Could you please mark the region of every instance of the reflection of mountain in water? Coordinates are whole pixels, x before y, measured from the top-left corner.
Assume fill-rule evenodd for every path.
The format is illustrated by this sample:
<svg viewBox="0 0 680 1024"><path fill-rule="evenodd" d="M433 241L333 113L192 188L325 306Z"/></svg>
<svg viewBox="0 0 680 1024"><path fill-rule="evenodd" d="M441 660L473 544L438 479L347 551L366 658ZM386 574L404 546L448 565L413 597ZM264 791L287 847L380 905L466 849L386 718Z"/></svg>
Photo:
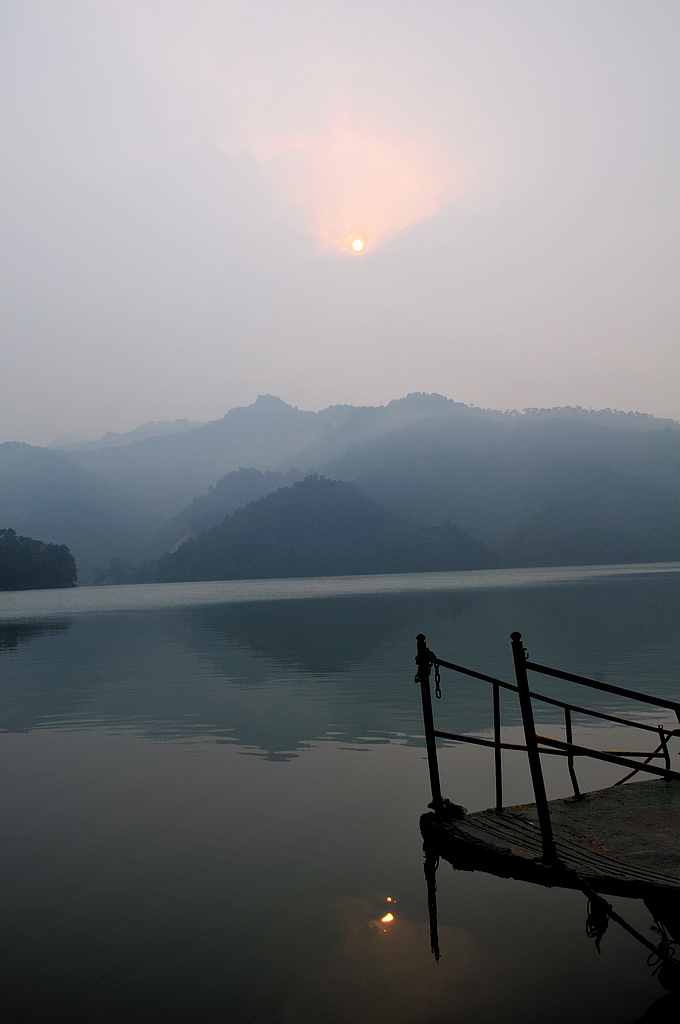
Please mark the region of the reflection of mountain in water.
<svg viewBox="0 0 680 1024"><path fill-rule="evenodd" d="M0 622L0 652L8 650L15 650L20 643L26 643L40 636L62 632L68 630L70 623L66 621L62 621L48 622Z"/></svg>
<svg viewBox="0 0 680 1024"><path fill-rule="evenodd" d="M202 657L210 656L214 670L221 678L231 677L229 705L234 731L241 741L274 753L294 750L331 732L346 742L385 741L386 734L420 735L422 730L417 696L413 683L414 670L412 641L425 608L430 618L446 627L474 603L472 596L440 594L345 598L248 604L191 609L182 622L186 632L182 639Z"/></svg>
<svg viewBox="0 0 680 1024"><path fill-rule="evenodd" d="M66 646L45 642L32 648L32 656L8 667L0 713L0 726L14 731L47 726L130 728L155 736L185 738L205 737L242 743L279 757L331 732L350 743L374 733L421 734L420 713L413 681L414 670L412 641L423 617L440 624L443 632L476 601L470 594L429 594L232 604L136 614L83 616L74 621Z"/></svg>
<svg viewBox="0 0 680 1024"><path fill-rule="evenodd" d="M443 657L510 680L512 673L508 633L519 627L533 659L637 688L651 687L661 695L674 692L678 630L676 612L680 579L673 576L615 578L562 586L243 603L137 613L79 616L70 622L4 626L3 689L0 699L0 728L13 731L44 727L130 729L152 737L235 742L280 759L331 733L345 742L384 741L390 735L420 736L422 732L417 688L413 682L416 632L425 631L432 649ZM478 731L489 726L490 695L486 686L468 678L446 675L443 680L444 699L438 708L452 732ZM519 724L512 696L504 709L504 724ZM543 690L565 693L569 685L551 681Z"/></svg>
<svg viewBox="0 0 680 1024"><path fill-rule="evenodd" d="M406 648L408 652L419 623L424 620L446 623L456 619L474 604L474 597L469 593L414 594L344 597L207 606L188 609L184 619L192 642L203 648L206 634L236 642L249 650L253 655L270 659L282 668L313 676L343 674L382 656L390 660L389 650Z"/></svg>

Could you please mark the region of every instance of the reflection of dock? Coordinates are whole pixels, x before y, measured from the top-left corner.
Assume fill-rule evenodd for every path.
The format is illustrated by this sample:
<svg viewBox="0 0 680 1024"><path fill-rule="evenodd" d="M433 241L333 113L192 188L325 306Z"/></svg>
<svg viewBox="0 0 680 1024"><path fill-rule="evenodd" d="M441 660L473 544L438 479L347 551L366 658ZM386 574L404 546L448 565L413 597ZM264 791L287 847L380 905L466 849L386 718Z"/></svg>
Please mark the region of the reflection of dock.
<svg viewBox="0 0 680 1024"><path fill-rule="evenodd" d="M498 876L582 891L589 899L588 930L598 944L611 918L641 942L661 965L667 987L680 988L680 974L670 941L680 942L680 774L672 770L669 742L680 730L621 718L534 692L529 687L529 670L673 711L680 723L680 703L588 679L530 662L517 632L511 634L516 686L440 659L428 650L423 634L418 636L417 675L421 690L432 797L431 812L421 816L421 831L424 838L433 951L439 956L436 925L435 872L440 856L459 869L485 871ZM441 796L436 737L493 748L496 785L496 807L470 814ZM443 732L434 728L429 678L434 667L436 696L441 697L441 666L491 684L493 692L493 739ZM573 743L573 715L593 717L653 734L656 745L652 750L602 751ZM527 754L536 803L503 807L502 750L522 750ZM627 773L612 787L585 794L580 792L574 760L584 756L621 766ZM656 942L651 941L626 923L601 894L643 899L655 919ZM574 795L566 799L547 801L540 755L562 756L566 761ZM524 730L524 745L502 742L499 690L511 690L518 695ZM536 734L533 713L535 699L563 709L567 742ZM641 771L657 777L651 781L623 784Z"/></svg>

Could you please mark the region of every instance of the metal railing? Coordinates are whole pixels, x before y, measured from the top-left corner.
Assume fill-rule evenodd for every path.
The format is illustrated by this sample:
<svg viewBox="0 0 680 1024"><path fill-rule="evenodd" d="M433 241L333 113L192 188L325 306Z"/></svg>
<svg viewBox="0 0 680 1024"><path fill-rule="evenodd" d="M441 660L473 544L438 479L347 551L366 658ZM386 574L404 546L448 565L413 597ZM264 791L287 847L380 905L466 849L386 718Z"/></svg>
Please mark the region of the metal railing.
<svg viewBox="0 0 680 1024"><path fill-rule="evenodd" d="M614 785L619 785L641 771L666 779L680 780L680 773L672 770L668 742L671 737L680 735L680 729L670 729L662 725L655 726L608 714L532 691L529 687L528 672L533 671L643 703L673 711L680 724L680 703L544 666L530 661L519 632L512 632L511 639L516 685L441 659L427 648L425 635L417 636L416 681L420 682L428 762L432 795L432 806L435 810L444 809L437 757L436 738L469 743L494 748L496 810L503 810L502 749L527 752L541 834L543 862L553 864L557 858L540 757L544 754L565 756L575 799L582 797L573 762L576 756L586 756L625 767L630 771ZM493 740L438 730L434 727L430 683L432 667L435 671L436 696L441 696L439 668L445 668L491 684L493 700ZM572 712L655 734L659 742L653 751L605 751L573 743ZM501 736L500 689L513 691L518 695L526 744L503 743ZM540 735L536 731L533 712L533 699L564 709L566 742ZM665 761L662 767L650 763L657 759Z"/></svg>

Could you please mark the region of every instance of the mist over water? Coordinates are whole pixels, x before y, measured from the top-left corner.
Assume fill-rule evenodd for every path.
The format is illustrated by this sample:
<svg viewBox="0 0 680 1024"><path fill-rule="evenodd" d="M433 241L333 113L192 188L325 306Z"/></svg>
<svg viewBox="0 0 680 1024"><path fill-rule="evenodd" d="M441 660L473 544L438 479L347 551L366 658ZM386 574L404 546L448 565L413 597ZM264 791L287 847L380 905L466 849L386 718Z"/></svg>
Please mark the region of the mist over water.
<svg viewBox="0 0 680 1024"><path fill-rule="evenodd" d="M94 589L58 594L81 602L57 612L56 592L2 596L0 754L5 771L1 974L10 1019L145 1021L369 1021L379 1012L415 1024L448 1017L466 1021L635 1021L662 991L647 969L644 953L610 926L599 958L584 933L584 897L474 874L439 869L440 964L430 954L418 818L429 799L417 686L413 682L416 633L422 630L438 655L511 680L509 632L519 627L533 659L623 685L676 697L680 635L677 618L680 576L677 566L554 572L529 581L522 571L485 575L472 587L462 574L399 581L383 577L338 580L255 582L229 594L215 585ZM472 810L493 803L492 757L487 751L452 744L440 753L444 793ZM436 713L444 728L480 734L491 725L491 695L475 680L446 675ZM507 757L508 800L531 799L525 764ZM546 765L549 796L569 793L564 765ZM645 934L650 926L645 911L629 900L617 906ZM592 788L615 780L599 765L584 770L582 785ZM502 717L509 739L519 734L518 710L506 700ZM594 693L600 710L618 709L618 698ZM558 730L560 720L542 710L538 720ZM569 685L551 681L551 694L564 696ZM395 921L379 923L389 908Z"/></svg>

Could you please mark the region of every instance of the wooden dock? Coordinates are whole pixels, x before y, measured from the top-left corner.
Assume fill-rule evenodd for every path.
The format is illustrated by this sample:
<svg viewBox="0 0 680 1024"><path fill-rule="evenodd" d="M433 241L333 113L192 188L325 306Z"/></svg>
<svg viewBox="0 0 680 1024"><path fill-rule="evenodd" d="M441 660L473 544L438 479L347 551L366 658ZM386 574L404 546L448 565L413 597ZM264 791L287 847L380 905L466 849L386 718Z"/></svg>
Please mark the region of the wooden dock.
<svg viewBox="0 0 680 1024"><path fill-rule="evenodd" d="M665 986L680 992L680 967L671 944L680 942L680 773L672 767L670 740L680 738L680 729L622 717L531 690L528 674L548 676L673 712L680 724L680 702L578 675L530 661L519 631L510 634L516 685L437 657L427 646L424 634L417 634L416 680L420 685L433 810L421 817L432 951L439 959L435 876L440 857L462 870L481 871L552 887L580 890L588 899L587 930L598 946L610 918L634 936L662 966L659 977ZM442 796L436 745L436 738L479 744L493 749L496 797L495 808L469 814ZM435 730L429 676L434 667L436 697L441 697L441 667L471 677L492 686L493 739ZM573 716L592 717L655 736L653 749L616 751L596 749L573 743ZM507 807L503 803L502 750L526 751L536 803ZM584 756L624 767L628 773L610 788L581 794L574 761ZM657 945L624 920L603 895L621 896L643 900L654 918L654 929L660 937ZM574 797L547 801L540 755L565 756ZM504 743L501 732L500 690L517 693L523 724L525 744ZM535 700L563 709L567 741L537 734L532 707ZM629 782L640 772L657 776L650 782Z"/></svg>
<svg viewBox="0 0 680 1024"><path fill-rule="evenodd" d="M680 783L672 780L655 780L629 784L588 793L578 799L573 798L554 800L548 803L558 859L561 864L573 871L599 893L657 900L663 896L680 898ZM502 877L513 877L550 886L555 885L579 888L559 871L553 871L542 863L541 832L535 803L495 810L490 809L455 818L445 812L423 814L420 829L426 842L456 868L488 871Z"/></svg>

